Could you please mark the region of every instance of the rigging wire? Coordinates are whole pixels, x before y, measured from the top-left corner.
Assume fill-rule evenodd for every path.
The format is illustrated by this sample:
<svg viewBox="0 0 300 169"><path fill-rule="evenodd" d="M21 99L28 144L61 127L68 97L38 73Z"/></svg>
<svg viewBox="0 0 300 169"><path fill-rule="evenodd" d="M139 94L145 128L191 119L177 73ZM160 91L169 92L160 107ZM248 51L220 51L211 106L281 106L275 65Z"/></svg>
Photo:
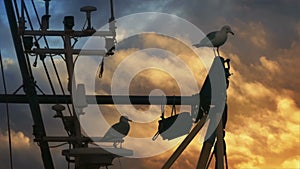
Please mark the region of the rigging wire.
<svg viewBox="0 0 300 169"><path fill-rule="evenodd" d="M9 148L10 165L10 169L13 169L13 163L12 148L11 135L10 122L9 109L9 105L7 101L7 99L5 103L6 107L6 111L7 123L8 134ZM5 95L6 97L7 95L6 80L5 78L3 64L1 52L0 50L0 61L1 69L2 79Z"/></svg>
<svg viewBox="0 0 300 169"><path fill-rule="evenodd" d="M56 145L52 145L48 147L50 148L56 148L66 145L70 144L66 142L64 143L63 143Z"/></svg>
<svg viewBox="0 0 300 169"><path fill-rule="evenodd" d="M19 20L20 16L18 8L17 1L16 0L12 1L14 2L14 5L17 17L18 17Z"/></svg>
<svg viewBox="0 0 300 169"><path fill-rule="evenodd" d="M42 61L44 69L45 72L50 85L52 91L55 96L56 94L53 83L52 82L48 69L46 64L44 60L44 59L43 57Z"/></svg>

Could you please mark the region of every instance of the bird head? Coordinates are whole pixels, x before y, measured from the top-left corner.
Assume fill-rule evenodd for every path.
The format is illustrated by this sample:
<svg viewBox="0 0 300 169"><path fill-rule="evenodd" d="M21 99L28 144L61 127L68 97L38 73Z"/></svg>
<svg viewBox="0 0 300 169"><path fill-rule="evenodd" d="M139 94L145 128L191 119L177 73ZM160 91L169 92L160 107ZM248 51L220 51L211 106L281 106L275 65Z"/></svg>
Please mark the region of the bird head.
<svg viewBox="0 0 300 169"><path fill-rule="evenodd" d="M121 116L120 118L120 122L129 122L127 121L131 122L133 121L129 119L128 116Z"/></svg>
<svg viewBox="0 0 300 169"><path fill-rule="evenodd" d="M226 25L222 27L221 30L221 31L225 31L227 33L232 33L230 34L234 35L233 31L232 31L230 26Z"/></svg>

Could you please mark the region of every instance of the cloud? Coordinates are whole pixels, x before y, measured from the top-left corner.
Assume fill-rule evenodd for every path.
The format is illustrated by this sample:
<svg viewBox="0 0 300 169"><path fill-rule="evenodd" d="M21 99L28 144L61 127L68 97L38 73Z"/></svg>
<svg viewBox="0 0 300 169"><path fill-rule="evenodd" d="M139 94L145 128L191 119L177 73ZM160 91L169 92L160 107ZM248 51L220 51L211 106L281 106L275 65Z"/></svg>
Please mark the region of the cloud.
<svg viewBox="0 0 300 169"><path fill-rule="evenodd" d="M262 68L263 66L266 70L267 71L262 70L262 71L266 72L266 71L273 73L278 73L280 71L278 63L275 61L269 60L264 56L263 56L259 58L260 63L261 61Z"/></svg>
<svg viewBox="0 0 300 169"><path fill-rule="evenodd" d="M13 164L15 168L23 168L42 167L41 164L37 151L38 152L37 146L32 145L32 143L30 140L30 138L20 131L16 132L15 131L11 131L12 146ZM1 132L0 133L0 150L2 155L0 157L0 164L1 162L0 168L2 169L9 168L8 143L8 138L7 131L5 134ZM30 163L27 162L30 161Z"/></svg>
<svg viewBox="0 0 300 169"><path fill-rule="evenodd" d="M14 60L10 58L4 58L3 61L3 67L6 71L8 68L9 67L13 65L16 64Z"/></svg>
<svg viewBox="0 0 300 169"><path fill-rule="evenodd" d="M28 149L30 145L30 138L26 136L25 136L23 132L19 132L11 131L11 138L13 147L17 149ZM6 144L4 145L8 145L8 135L6 132L5 135L2 133L0 133L0 139L1 145Z"/></svg>
<svg viewBox="0 0 300 169"><path fill-rule="evenodd" d="M263 56L259 58L259 62L248 67L242 63L238 57L234 55L230 55L232 63L232 69L233 75L230 81L230 87L228 92L229 110L229 119L226 136L230 165L236 168L270 168L279 166L285 161L298 155L298 153L291 150L299 149L300 137L300 118L299 114L300 109L295 100L287 89L275 85L274 80L286 65L282 64L277 60L270 60ZM285 154L285 157L278 158L278 154ZM265 76L258 76L259 72ZM290 168L294 168L291 164Z"/></svg>
<svg viewBox="0 0 300 169"><path fill-rule="evenodd" d="M284 161L281 165L281 167L286 168L300 168L300 156L296 156L295 158L288 159Z"/></svg>

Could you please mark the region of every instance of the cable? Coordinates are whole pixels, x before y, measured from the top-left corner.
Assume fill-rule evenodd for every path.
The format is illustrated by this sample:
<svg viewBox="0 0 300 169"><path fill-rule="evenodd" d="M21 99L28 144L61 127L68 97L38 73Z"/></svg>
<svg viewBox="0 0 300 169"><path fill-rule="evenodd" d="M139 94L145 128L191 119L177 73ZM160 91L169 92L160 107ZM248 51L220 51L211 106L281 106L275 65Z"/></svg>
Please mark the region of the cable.
<svg viewBox="0 0 300 169"><path fill-rule="evenodd" d="M38 13L34 2L35 1L31 0L32 5L36 16L37 16L37 20L40 26L41 26L41 22L39 16L38 18Z"/></svg>
<svg viewBox="0 0 300 169"><path fill-rule="evenodd" d="M65 142L67 143L63 143L56 145L49 146L49 148L57 148L68 144L70 143Z"/></svg>
<svg viewBox="0 0 300 169"><path fill-rule="evenodd" d="M11 136L10 121L9 110L9 106L7 101L6 99L5 105L6 103L6 108L7 124L8 133L9 145L9 150L10 164L10 168L13 169L13 162L12 149ZM7 95L7 91L5 78L3 64L1 52L0 50L0 59L1 69L3 85L5 94L6 97Z"/></svg>

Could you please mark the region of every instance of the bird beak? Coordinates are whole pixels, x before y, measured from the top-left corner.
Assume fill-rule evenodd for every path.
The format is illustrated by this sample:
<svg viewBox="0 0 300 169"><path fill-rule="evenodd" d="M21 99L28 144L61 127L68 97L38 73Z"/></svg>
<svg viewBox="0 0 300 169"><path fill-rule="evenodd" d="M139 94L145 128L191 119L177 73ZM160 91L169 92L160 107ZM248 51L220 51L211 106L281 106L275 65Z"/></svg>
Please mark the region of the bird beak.
<svg viewBox="0 0 300 169"><path fill-rule="evenodd" d="M228 32L231 33L233 36L234 34L234 32L230 31Z"/></svg>

